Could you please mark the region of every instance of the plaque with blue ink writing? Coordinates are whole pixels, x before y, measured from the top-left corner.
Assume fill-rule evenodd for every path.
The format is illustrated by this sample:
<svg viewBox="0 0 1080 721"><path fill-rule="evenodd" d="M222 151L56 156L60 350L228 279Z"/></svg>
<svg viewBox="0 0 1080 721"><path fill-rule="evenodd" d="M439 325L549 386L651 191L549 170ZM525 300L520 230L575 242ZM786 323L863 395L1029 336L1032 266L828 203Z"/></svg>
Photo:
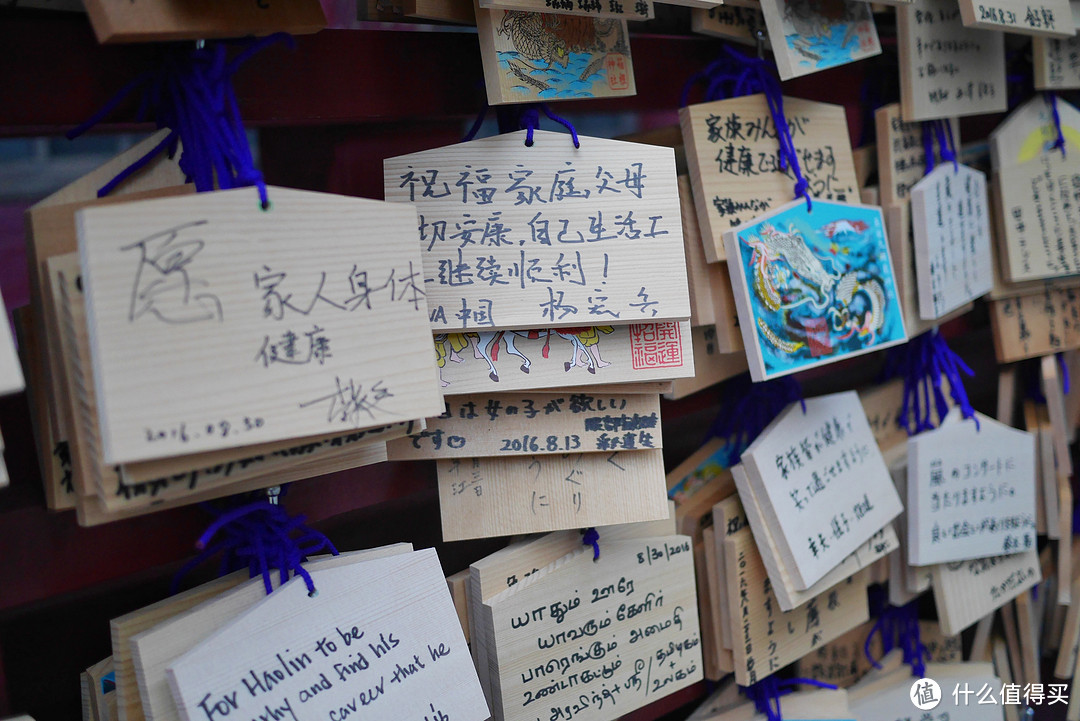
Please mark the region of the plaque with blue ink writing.
<svg viewBox="0 0 1080 721"><path fill-rule="evenodd" d="M229 718L346 721L397 721L404 719L436 721L484 721L489 714L435 549L425 550L310 572L317 594L310 594L302 578L295 577L172 663L166 672L182 721L225 721Z"/></svg>
<svg viewBox="0 0 1080 721"><path fill-rule="evenodd" d="M802 198L755 219L740 229L724 233L727 255L752 379L762 381L902 343L907 339L880 208L815 200L811 212Z"/></svg>
<svg viewBox="0 0 1080 721"><path fill-rule="evenodd" d="M93 372L105 463L119 464L383 426L438 414L443 409L426 315L425 289L416 242L416 212L412 206L272 187L270 210L261 209L254 189L238 189L80 210L77 220Z"/></svg>

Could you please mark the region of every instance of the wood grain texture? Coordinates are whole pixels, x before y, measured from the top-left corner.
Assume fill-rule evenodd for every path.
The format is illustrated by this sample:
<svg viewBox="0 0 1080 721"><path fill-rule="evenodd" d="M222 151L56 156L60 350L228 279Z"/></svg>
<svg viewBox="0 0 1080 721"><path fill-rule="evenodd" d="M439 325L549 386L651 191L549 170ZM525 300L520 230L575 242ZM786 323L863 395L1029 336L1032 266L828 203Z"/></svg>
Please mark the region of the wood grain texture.
<svg viewBox="0 0 1080 721"><path fill-rule="evenodd" d="M911 202L914 248L920 317L924 320L934 320L949 314L990 292L993 282L991 227L985 174L965 165L942 164L936 167L911 188Z"/></svg>
<svg viewBox="0 0 1080 721"><path fill-rule="evenodd" d="M447 400L444 414L426 421L426 428L417 433L389 442L387 450L391 460L405 460L542 455L634 449L663 448L658 395L639 394L619 396L613 394L595 395L586 391L580 394L501 394L454 396Z"/></svg>
<svg viewBox="0 0 1080 721"><path fill-rule="evenodd" d="M851 391L806 399L804 405L795 402L779 414L741 454L742 473L732 471L757 538L770 534L779 552L775 561L790 577L790 583L773 583L797 590L808 590L896 518L904 510L856 392ZM761 524L755 524L750 498L760 511Z"/></svg>
<svg viewBox="0 0 1080 721"><path fill-rule="evenodd" d="M47 284L52 302L46 307L48 313L61 315L62 343L58 348L63 365L61 409L73 420L65 430L71 440L71 457L74 483L83 497L95 496L109 514L130 514L142 508L146 513L164 504L176 505L239 492L281 484L287 476L292 479L308 477L295 474L324 472L385 461L384 439L402 436L415 428L413 423L396 424L347 434L195 454L113 467L102 463L94 388L89 382L89 347L77 256L71 254L51 258L46 262L50 273Z"/></svg>
<svg viewBox="0 0 1080 721"><path fill-rule="evenodd" d="M415 209L405 205L272 187L272 209L263 211L252 188L79 210L77 221L104 461L122 463L384 425L388 422L437 414L442 406L430 345L422 289L417 285L420 264L415 245ZM371 231L358 237L357 227ZM362 241L362 260L355 254Z"/></svg>
<svg viewBox="0 0 1080 721"><path fill-rule="evenodd" d="M1038 90L1063 90L1080 88L1080 38L1051 38L1035 36L1032 41L1033 75L1034 87Z"/></svg>
<svg viewBox="0 0 1080 721"><path fill-rule="evenodd" d="M691 28L693 32L753 46L758 44L759 33L763 42L767 42L767 37L764 17L759 8L732 7L728 2L718 7L703 7L691 9Z"/></svg>
<svg viewBox="0 0 1080 721"><path fill-rule="evenodd" d="M427 549L330 568L324 566L310 571L317 595L297 576L260 600L171 663L165 671L181 718L191 721L205 717L207 705L221 703L244 714L296 713L298 703L308 716L326 717L352 705L365 705L365 717L382 721L422 717L426 711L468 721L483 721L489 716L435 549Z"/></svg>
<svg viewBox="0 0 1080 721"><path fill-rule="evenodd" d="M675 378L693 378L695 369L690 322L665 322L625 326L564 327L524 332L479 330L462 333L435 334L436 363L445 395L456 395L505 391L561 391L568 388L606 386L605 391L621 392L611 384L636 384L637 390L627 388L624 392L658 392L657 386L640 385Z"/></svg>
<svg viewBox="0 0 1080 721"><path fill-rule="evenodd" d="M748 484L742 466L732 467L732 474L740 488L740 499L748 499L748 506L743 507L752 529L774 593L782 612L795 610L862 570L867 569L880 559L899 549L899 541L892 523L888 524L842 560L817 581L805 589L800 589L789 566L790 562L783 557L772 530L772 521L766 518L760 507L756 493Z"/></svg>
<svg viewBox="0 0 1080 721"><path fill-rule="evenodd" d="M1037 553L1032 550L1011 555L933 565L933 578L934 596L942 629L948 636L957 634L1010 601L1019 594L1037 584L1041 579Z"/></svg>
<svg viewBox="0 0 1080 721"><path fill-rule="evenodd" d="M1019 0L959 0L959 7L964 26L974 28L1043 37L1070 38L1076 34L1069 0L1041 0L1035 3L1020 2Z"/></svg>
<svg viewBox="0 0 1080 721"><path fill-rule="evenodd" d="M728 593L732 611L736 681L743 686L755 683L868 620L865 574L850 577L840 585L801 607L788 612L780 611L752 535L747 528L725 539Z"/></svg>
<svg viewBox="0 0 1080 721"><path fill-rule="evenodd" d="M181 608L165 617L168 604L157 608L163 618L150 628L130 637L131 650L144 716L149 721L176 721L181 718L167 681L166 670L175 660L197 646L231 621L247 611L267 596L261 578L256 578L190 608ZM339 556L310 561L307 569L333 568L412 552L412 544L402 543L373 549L344 553Z"/></svg>
<svg viewBox="0 0 1080 721"><path fill-rule="evenodd" d="M429 316L433 330L537 329L552 325L624 324L689 319L679 197L671 148L583 136L576 150L566 134L537 130L532 147L525 147L525 130L391 158L384 160L384 187L387 200L414 202L420 215L419 249L422 257Z"/></svg>
<svg viewBox="0 0 1080 721"><path fill-rule="evenodd" d="M995 353L999 363L1009 363L1024 359L1038 357L1080 347L1080 291L1071 288L1058 290L1046 289L1035 294L1010 297L990 301L989 306Z"/></svg>
<svg viewBox="0 0 1080 721"><path fill-rule="evenodd" d="M692 328L693 355L695 360L695 375L691 377L674 379L672 391L664 396L671 399L680 399L745 372L748 367L745 353L741 350L728 353L720 351L720 334L714 326Z"/></svg>
<svg viewBox="0 0 1080 721"><path fill-rule="evenodd" d="M722 233L749 222L769 209L783 205L795 198L793 176L779 168L779 153L775 127L764 95L758 94L694 105L680 109L680 121L705 253L709 263L726 259ZM814 198L855 202L859 195L845 113L841 106L795 98L785 97L783 101L790 132L801 159L801 168Z"/></svg>
<svg viewBox="0 0 1080 721"><path fill-rule="evenodd" d="M661 450L628 451L497 458L441 459L437 463L443 538L448 541L658 520L668 516L667 500L663 490L663 459Z"/></svg>
<svg viewBox="0 0 1080 721"><path fill-rule="evenodd" d="M577 531L561 531L532 537L512 544L471 564L468 596L470 606L469 615L471 647L475 664L490 707L491 674L494 667L494 660L490 661L483 612L483 602L509 588L581 547L581 534ZM669 517L661 521L597 528L602 542L667 535L676 533L673 504L669 504Z"/></svg>
<svg viewBox="0 0 1080 721"><path fill-rule="evenodd" d="M548 663L557 664L575 645L572 631L592 622L604 629L600 649L584 660L572 660L567 673L578 672L580 684L555 684L555 690L542 695L540 708L545 716L568 704L578 707L574 717L586 721L601 721L616 713L628 712L702 679L700 635L690 539L682 535L612 542L598 564L593 562L591 549L580 549L484 603L485 622L492 632L488 642L497 670L492 717L500 721L522 721L536 718L535 710L527 706L538 690L552 685L553 679L546 669ZM590 699L598 699L580 702L582 693Z"/></svg>
<svg viewBox="0 0 1080 721"><path fill-rule="evenodd" d="M248 35L267 35L277 32L304 34L317 32L326 26L326 18L318 0L267 0L262 3L240 3L226 6L211 0L87 0L85 6L98 41L104 43L149 42L241 37Z"/></svg>
<svg viewBox="0 0 1080 721"><path fill-rule="evenodd" d="M1004 36L1000 33L984 32L964 27L958 8L946 0L917 0L909 5L897 7L897 41L901 78L900 87L903 120L910 122L1005 111L1007 107L1004 44Z"/></svg>

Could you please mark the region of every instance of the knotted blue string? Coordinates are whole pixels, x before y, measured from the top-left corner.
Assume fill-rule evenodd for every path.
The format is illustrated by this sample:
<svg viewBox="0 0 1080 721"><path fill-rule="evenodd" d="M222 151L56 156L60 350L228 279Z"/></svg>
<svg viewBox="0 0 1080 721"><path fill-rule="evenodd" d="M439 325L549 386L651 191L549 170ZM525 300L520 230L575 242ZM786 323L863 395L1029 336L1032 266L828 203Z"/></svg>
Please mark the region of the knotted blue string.
<svg viewBox="0 0 1080 721"><path fill-rule="evenodd" d="M936 428L933 416L936 410L939 425L948 413L949 408L941 383L942 374L948 380L952 399L955 405L960 408L963 418L974 418L978 430L979 422L968 399L961 374L973 377L974 372L948 345L937 329L933 329L890 351L889 364L898 370L904 381L904 397L898 421L910 436Z"/></svg>
<svg viewBox="0 0 1080 721"><path fill-rule="evenodd" d="M580 141L575 127L569 120L554 113L546 103L538 103L517 106L513 106L500 115L500 132L511 132L522 129L527 130L525 145L530 148L533 144L534 131L539 128L539 121L541 111L549 119L562 125L569 131L575 148L580 148ZM481 127L489 109L486 99L483 105L468 133L464 137L462 142L474 140ZM516 114L508 119L509 112Z"/></svg>
<svg viewBox="0 0 1080 721"><path fill-rule="evenodd" d="M925 167L925 174L929 174L934 168L936 163L935 159L933 134L931 128L932 121L922 121L922 139L924 151Z"/></svg>
<svg viewBox="0 0 1080 721"><path fill-rule="evenodd" d="M183 576L215 555L222 554L219 576L247 567L251 578L261 574L267 594L273 592L272 571L279 573L279 585L283 584L293 575L302 576L310 597L317 593L311 577L302 564L308 556L326 550L336 556L339 552L325 535L306 526L304 515L290 516L283 507L262 497L254 501L244 500L223 507L211 504L202 504L203 508L217 517L195 543L200 553L181 568L173 580L171 593L175 593Z"/></svg>
<svg viewBox="0 0 1080 721"><path fill-rule="evenodd" d="M591 527L583 531L582 545L588 546L592 546L594 554L594 562L598 561L600 556L599 539L599 535L597 530L595 527Z"/></svg>
<svg viewBox="0 0 1080 721"><path fill-rule="evenodd" d="M925 163L925 174L929 174L935 166L934 142L936 138L938 146L938 152L943 163L950 162L954 163L954 170L958 170L959 160L955 149L950 120L939 120L923 121L922 126L922 135Z"/></svg>
<svg viewBox="0 0 1080 721"><path fill-rule="evenodd" d="M744 693L753 702L758 713L766 715L768 721L783 721L781 709L781 697L792 693L798 685L808 685L823 689L836 690L836 685L810 678L795 678L784 680L777 679L775 675L771 675L743 689Z"/></svg>
<svg viewBox="0 0 1080 721"><path fill-rule="evenodd" d="M741 454L781 412L796 401L800 403L803 413L806 413L806 405L799 382L791 375L760 383L750 382L748 373L731 380L726 388L720 410L710 427L707 438L717 437L725 440L733 463L737 462Z"/></svg>
<svg viewBox="0 0 1080 721"><path fill-rule="evenodd" d="M938 142L940 155L943 163L952 162L954 166L954 171L958 171L959 161L954 145L951 129L951 121L947 119L934 120L934 130Z"/></svg>
<svg viewBox="0 0 1080 721"><path fill-rule="evenodd" d="M194 182L197 191L256 186L263 209L269 208L266 186L261 174L255 167L232 84L232 77L242 64L267 46L280 42L294 46L292 38L283 32L262 38L240 41L244 48L229 61L226 42L210 43L193 49L176 47L166 50L159 66L143 73L130 82L87 121L67 133L68 138L76 138L104 119L131 93L142 90L137 118L140 122L151 116L159 129L167 128L170 132L159 144L99 189L97 197L103 197L166 149L172 157L179 143L183 150L178 164L188 180Z"/></svg>
<svg viewBox="0 0 1080 721"><path fill-rule="evenodd" d="M689 78L684 87L680 97L680 107L688 105L690 93L694 87L702 82L706 83L705 102L758 93L764 93L776 131L779 148L779 169L786 172L789 168L795 180L794 196L806 198L808 212L812 211L812 200L809 190L809 184L802 172L797 153L784 111L782 89L776 73L775 64L762 58L753 58L725 45L723 55Z"/></svg>
<svg viewBox="0 0 1080 721"><path fill-rule="evenodd" d="M1063 159L1066 155L1066 143L1062 129L1060 116L1057 104L1057 94L1051 91L1045 93L1045 97L1051 108L1053 122L1055 127L1056 135L1055 141L1051 147L1054 149L1060 149Z"/></svg>
<svg viewBox="0 0 1080 721"><path fill-rule="evenodd" d="M864 643L864 654L875 669L882 669L880 663L871 655L870 647L874 636L878 635L882 642L882 656L886 655L897 647L901 648L903 662L911 666L914 677L921 678L925 676L925 661L930 652L921 641L918 617L917 599L903 606L896 607L889 604L883 590L879 587L872 587L870 595L871 615L876 616L876 620Z"/></svg>

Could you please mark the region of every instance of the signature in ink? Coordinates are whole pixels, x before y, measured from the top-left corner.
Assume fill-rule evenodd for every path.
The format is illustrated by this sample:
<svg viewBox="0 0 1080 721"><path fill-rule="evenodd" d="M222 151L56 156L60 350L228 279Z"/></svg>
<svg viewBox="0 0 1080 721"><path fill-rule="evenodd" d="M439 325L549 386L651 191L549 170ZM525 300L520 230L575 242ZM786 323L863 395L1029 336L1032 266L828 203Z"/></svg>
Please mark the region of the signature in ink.
<svg viewBox="0 0 1080 721"><path fill-rule="evenodd" d="M134 322L148 312L167 324L184 324L207 321L223 322L223 309L218 296L208 292L195 292L195 288L205 287L208 283L192 278L188 267L205 245L205 241L198 238L179 240L181 231L208 224L206 219L182 224L149 236L134 243L121 247L120 251L139 250L140 258L134 281L129 309L129 321Z"/></svg>
<svg viewBox="0 0 1080 721"><path fill-rule="evenodd" d="M359 427L361 420L361 414L366 414L371 419L375 419L375 411L389 412L379 406L380 402L394 395L383 386L382 379L365 389L363 384L357 384L352 378L344 380L336 375L334 391L328 394L300 404L300 409L323 403L327 405L327 422L332 424L338 422Z"/></svg>

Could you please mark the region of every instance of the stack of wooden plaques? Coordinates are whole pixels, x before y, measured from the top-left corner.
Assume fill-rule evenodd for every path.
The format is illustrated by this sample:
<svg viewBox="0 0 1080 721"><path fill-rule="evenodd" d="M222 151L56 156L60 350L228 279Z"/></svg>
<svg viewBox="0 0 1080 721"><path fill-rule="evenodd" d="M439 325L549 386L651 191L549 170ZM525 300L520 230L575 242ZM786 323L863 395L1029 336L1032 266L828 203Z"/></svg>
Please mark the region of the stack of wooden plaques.
<svg viewBox="0 0 1080 721"><path fill-rule="evenodd" d="M160 140L156 136L28 210L33 299L28 362L38 392L33 400L42 467L54 501L70 496L81 523L90 525L385 460L385 440L415 431L443 405L430 349L422 287L416 284L415 213L412 207L276 188L271 210L259 209L254 189L193 195L170 160L160 159L126 182L120 198L92 199L98 187ZM358 226L399 238L383 252L356 256L356 245L376 236L355 236ZM63 474L70 470L70 493L65 494ZM69 470L51 461L69 456Z"/></svg>
<svg viewBox="0 0 1080 721"><path fill-rule="evenodd" d="M891 522L903 509L857 393L849 392L807 399L804 408L797 402L780 414L743 453L740 464L731 469L745 509L782 610L791 610L894 550L899 545Z"/></svg>
<svg viewBox="0 0 1080 721"><path fill-rule="evenodd" d="M388 444L391 460L437 460L444 539L451 540L655 520L667 517L658 394L675 378L691 378L694 371L682 219L674 153L669 147L583 137L577 150L565 134L539 131L527 148L525 132L511 133L389 159L384 162L386 199L414 203L419 211L419 246L439 374L447 400L443 415L427 419L427 429Z"/></svg>
<svg viewBox="0 0 1080 721"><path fill-rule="evenodd" d="M193 719L205 685L219 688L233 680L227 670L203 679L211 657L236 674L247 674L246 692L239 703L277 709L320 696L320 706L345 694L353 701L357 692L341 682L371 668L365 678L373 687L383 685L388 698L375 709L375 718L398 718L410 708L418 709L433 701L477 721L486 717L483 699L433 550L414 552L410 543L311 559L305 566L319 594L312 596L299 576L267 596L262 578L248 580L243 573L228 575L112 621L115 713L100 719ZM392 690L412 674L389 667L380 681L379 666L396 663L412 669L456 676L451 695L429 700L420 687L402 695ZM250 633L253 623L260 633L278 622L281 606L295 607L288 628L280 628L269 654ZM356 599L365 594L378 598L358 613ZM426 628L423 642L433 647L430 656L415 635ZM314 610L318 604L319 613L296 613L296 609ZM391 607L373 616L382 603ZM341 613L341 603L350 604L348 612ZM298 636L291 642L280 634Z"/></svg>
<svg viewBox="0 0 1080 721"><path fill-rule="evenodd" d="M533 719L539 713L546 717L569 704L577 717L599 720L620 716L702 679L701 633L695 596L692 551L689 536L674 535L673 518L663 521L600 528L600 557L594 561L594 549L583 545L577 532L557 532L520 541L471 565L469 583L471 642L474 659L494 720Z"/></svg>

